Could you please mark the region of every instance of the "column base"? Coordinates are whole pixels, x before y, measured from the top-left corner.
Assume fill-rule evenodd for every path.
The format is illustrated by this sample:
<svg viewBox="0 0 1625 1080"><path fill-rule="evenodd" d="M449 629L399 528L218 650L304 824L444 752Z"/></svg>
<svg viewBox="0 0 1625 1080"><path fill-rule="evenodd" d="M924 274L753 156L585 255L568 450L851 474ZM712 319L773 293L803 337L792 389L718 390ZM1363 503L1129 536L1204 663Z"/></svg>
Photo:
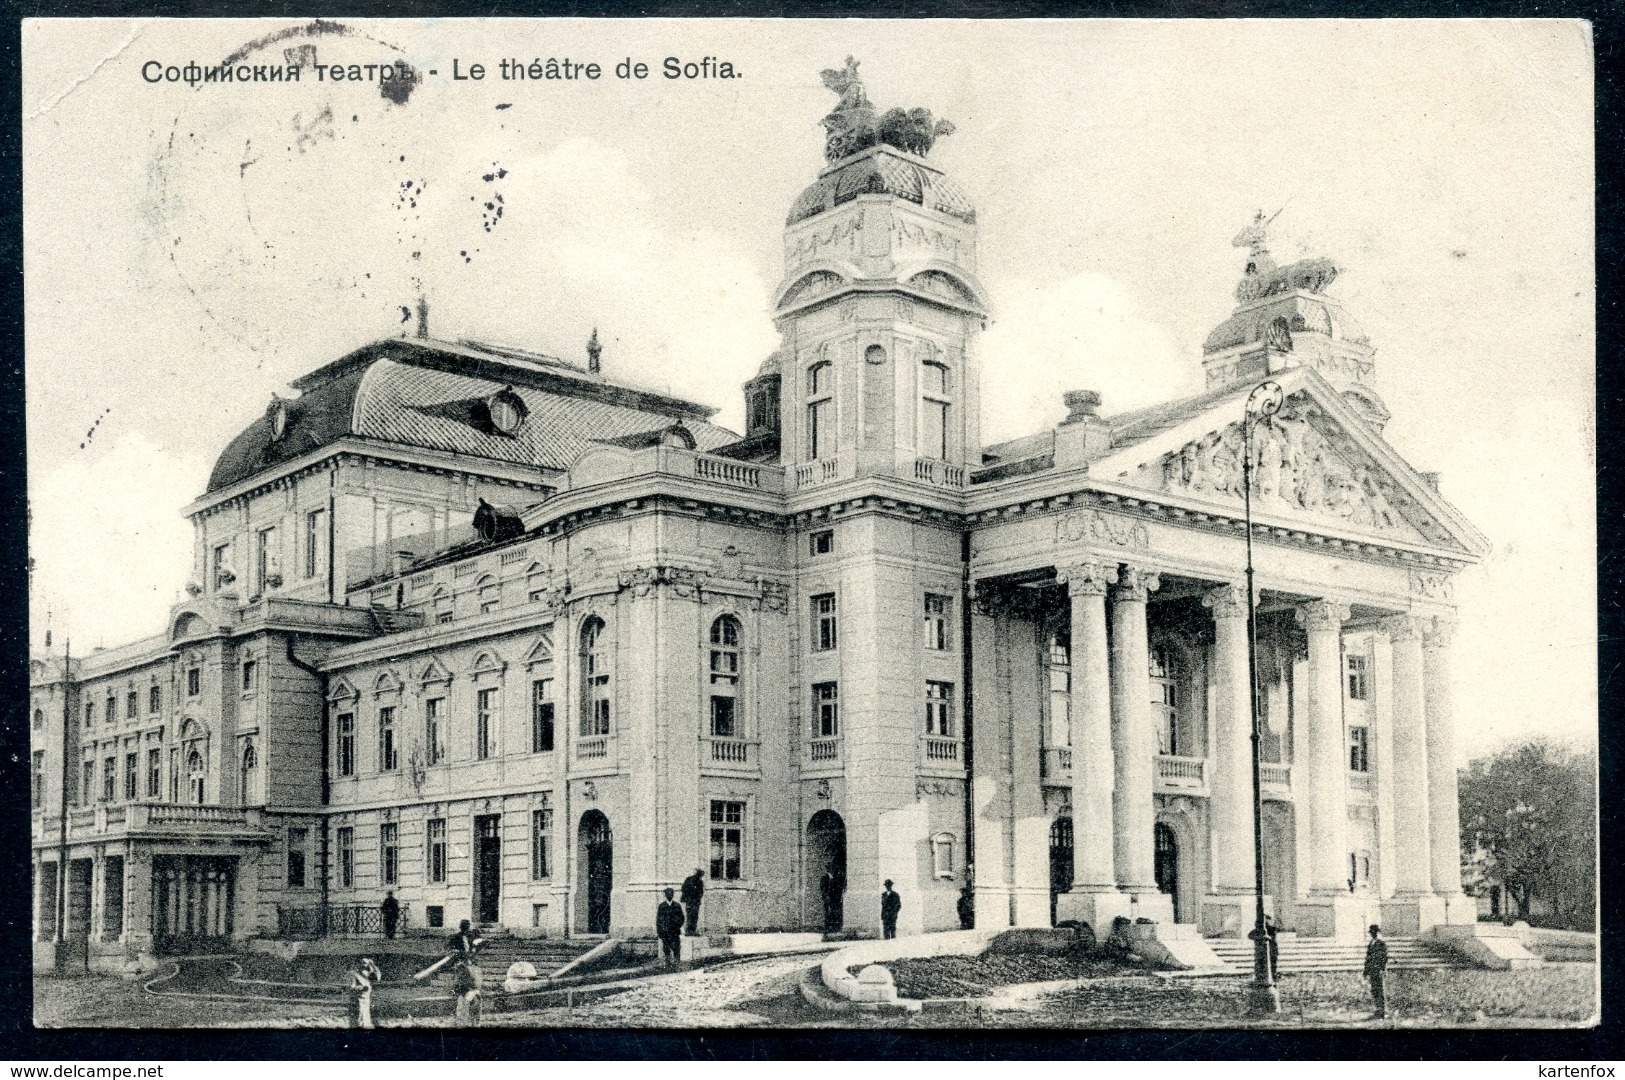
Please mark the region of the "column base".
<svg viewBox="0 0 1625 1080"><path fill-rule="evenodd" d="M1394 936L1415 936L1428 932L1435 926L1448 922L1448 909L1445 899L1429 894L1416 896L1398 896L1380 902L1381 922L1384 934Z"/></svg>
<svg viewBox="0 0 1625 1080"><path fill-rule="evenodd" d="M1009 887L1001 885L985 886L979 884L974 887L974 901L975 923L976 929L991 928L1004 928L1011 926L1011 891Z"/></svg>
<svg viewBox="0 0 1625 1080"><path fill-rule="evenodd" d="M1115 890L1107 891L1080 891L1076 889L1056 897L1056 923L1071 921L1087 924L1094 933L1097 941L1102 941L1109 934L1113 919L1121 915L1132 920L1130 896Z"/></svg>
<svg viewBox="0 0 1625 1080"><path fill-rule="evenodd" d="M1014 901L1013 906L1014 927L1047 927L1051 926L1049 905L1050 895L1047 887L1036 888L1020 886L1010 888L1010 894Z"/></svg>
<svg viewBox="0 0 1625 1080"><path fill-rule="evenodd" d="M1312 895L1294 905L1294 923L1296 931L1303 937L1326 938L1347 942L1361 942L1367 937L1367 928L1371 923L1380 921L1380 908L1376 899L1345 894L1321 895Z"/></svg>
<svg viewBox="0 0 1625 1080"><path fill-rule="evenodd" d="M1470 924L1441 924L1434 927L1428 936L1449 946L1452 950L1481 967L1498 970L1517 970L1541 965L1543 961L1541 957L1528 949L1518 929L1497 923L1476 923Z"/></svg>
<svg viewBox="0 0 1625 1080"><path fill-rule="evenodd" d="M1199 925L1204 936L1244 938L1253 930L1256 922L1256 903L1254 894L1223 894L1202 897L1200 903ZM1275 914L1274 898L1267 894L1263 897L1265 913L1271 916Z"/></svg>

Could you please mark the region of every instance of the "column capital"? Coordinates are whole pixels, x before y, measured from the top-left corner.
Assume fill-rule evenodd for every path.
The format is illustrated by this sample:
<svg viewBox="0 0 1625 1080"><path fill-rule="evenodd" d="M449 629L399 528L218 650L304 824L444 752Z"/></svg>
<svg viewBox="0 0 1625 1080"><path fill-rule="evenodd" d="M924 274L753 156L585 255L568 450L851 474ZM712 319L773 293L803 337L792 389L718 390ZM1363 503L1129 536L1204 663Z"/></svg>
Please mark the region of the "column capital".
<svg viewBox="0 0 1625 1080"><path fill-rule="evenodd" d="M1347 620L1350 614L1349 606L1332 600L1316 599L1298 606L1296 610L1296 619L1300 626L1310 632L1340 630L1343 622Z"/></svg>
<svg viewBox="0 0 1625 1080"><path fill-rule="evenodd" d="M1068 585L1069 596L1085 595L1103 596L1108 585L1114 584L1119 580L1116 565L1099 562L1083 562L1067 566L1058 566L1056 570L1058 582Z"/></svg>
<svg viewBox="0 0 1625 1080"><path fill-rule="evenodd" d="M1393 644L1413 641L1419 639L1424 632L1424 620L1415 616L1407 615L1396 615L1382 619L1381 626Z"/></svg>
<svg viewBox="0 0 1625 1080"><path fill-rule="evenodd" d="M1160 588L1160 574L1156 571L1125 565L1116 574L1116 599L1143 603L1147 601L1149 593Z"/></svg>
<svg viewBox="0 0 1625 1080"><path fill-rule="evenodd" d="M1246 618L1248 612L1247 597L1247 590L1245 585L1231 583L1220 586L1204 595L1202 601L1203 605L1211 610L1215 620L1224 619Z"/></svg>
<svg viewBox="0 0 1625 1080"><path fill-rule="evenodd" d="M1438 616L1423 620L1423 647L1432 650L1447 650L1452 644L1457 627L1457 623L1453 616Z"/></svg>

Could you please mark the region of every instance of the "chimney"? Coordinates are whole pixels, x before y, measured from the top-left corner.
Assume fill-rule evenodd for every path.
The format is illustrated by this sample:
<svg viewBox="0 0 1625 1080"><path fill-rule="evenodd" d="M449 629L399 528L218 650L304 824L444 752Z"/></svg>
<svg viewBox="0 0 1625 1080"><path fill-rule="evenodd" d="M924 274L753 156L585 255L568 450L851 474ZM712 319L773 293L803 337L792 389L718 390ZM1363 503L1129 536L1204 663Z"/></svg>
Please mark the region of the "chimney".
<svg viewBox="0 0 1625 1080"><path fill-rule="evenodd" d="M1075 390L1063 393L1063 400L1068 409L1068 415L1055 429L1054 460L1056 468L1079 467L1109 450L1112 444L1110 426L1097 415L1102 399L1098 392L1090 390Z"/></svg>
<svg viewBox="0 0 1625 1080"><path fill-rule="evenodd" d="M595 326L586 347L588 358L588 369L590 373L597 374L601 372L601 358L602 348L599 342L596 327Z"/></svg>
<svg viewBox="0 0 1625 1080"><path fill-rule="evenodd" d="M428 327L428 305L425 297L420 295L417 305L417 313L418 319L416 333L417 338L426 340L429 336Z"/></svg>

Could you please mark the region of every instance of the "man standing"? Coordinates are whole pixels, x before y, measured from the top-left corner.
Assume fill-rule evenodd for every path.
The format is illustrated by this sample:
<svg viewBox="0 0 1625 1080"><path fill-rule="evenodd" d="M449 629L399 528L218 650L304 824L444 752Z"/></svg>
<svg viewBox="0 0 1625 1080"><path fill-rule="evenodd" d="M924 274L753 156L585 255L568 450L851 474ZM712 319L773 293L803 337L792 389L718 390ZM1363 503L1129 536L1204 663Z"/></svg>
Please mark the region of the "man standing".
<svg viewBox="0 0 1625 1080"><path fill-rule="evenodd" d="M833 933L841 929L844 921L843 908L844 881L832 868L824 873L820 880L820 891L824 909L825 933Z"/></svg>
<svg viewBox="0 0 1625 1080"><path fill-rule="evenodd" d="M668 887L664 890L665 900L658 905L655 923L656 933L662 944L663 959L668 966L675 966L680 960L680 943L685 921L683 909L674 899L674 890Z"/></svg>
<svg viewBox="0 0 1625 1080"><path fill-rule="evenodd" d="M1380 1019L1386 1017L1385 976L1389 961L1387 945L1380 935L1380 925L1373 924L1369 928L1370 941L1368 945L1364 966L1364 975L1369 981L1376 1010L1374 1018Z"/></svg>
<svg viewBox="0 0 1625 1080"><path fill-rule="evenodd" d="M682 882L681 901L686 913L685 934L691 937L697 936L700 907L705 890L704 877L701 869L697 868L693 874Z"/></svg>
<svg viewBox="0 0 1625 1080"><path fill-rule="evenodd" d="M400 906L391 890L386 892L386 896L380 906L380 913L383 930L387 939L393 939L396 934L400 916Z"/></svg>
<svg viewBox="0 0 1625 1080"><path fill-rule="evenodd" d="M880 908L884 939L891 939L896 937L896 925L901 906L901 900L899 894L893 891L893 880L887 879L884 884Z"/></svg>
<svg viewBox="0 0 1625 1080"><path fill-rule="evenodd" d="M1278 982L1278 959L1279 955L1278 934L1278 929L1272 916L1266 914L1264 923L1267 942L1267 954L1271 982Z"/></svg>
<svg viewBox="0 0 1625 1080"><path fill-rule="evenodd" d="M474 934L469 920L463 919L458 932L451 936L448 945L454 970L455 1018L459 1026L479 1026L482 1014L481 994L483 975L477 961L477 952L486 942Z"/></svg>

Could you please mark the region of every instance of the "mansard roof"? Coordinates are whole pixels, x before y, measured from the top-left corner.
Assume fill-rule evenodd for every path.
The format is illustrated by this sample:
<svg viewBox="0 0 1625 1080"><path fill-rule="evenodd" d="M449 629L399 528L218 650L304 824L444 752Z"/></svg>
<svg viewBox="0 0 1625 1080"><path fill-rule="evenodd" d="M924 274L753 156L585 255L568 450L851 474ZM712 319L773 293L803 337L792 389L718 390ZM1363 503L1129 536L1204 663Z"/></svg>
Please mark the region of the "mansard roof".
<svg viewBox="0 0 1625 1080"><path fill-rule="evenodd" d="M738 435L708 421L716 409L677 398L619 384L553 359L475 344L401 338L375 342L294 382L299 398L277 401L229 444L216 463L206 490L212 493L349 436L558 471L564 470L586 448L603 439L632 436L680 423L703 451L735 441ZM522 422L506 433L494 422L489 402L507 390L522 404ZM276 414L283 412L279 435Z"/></svg>

